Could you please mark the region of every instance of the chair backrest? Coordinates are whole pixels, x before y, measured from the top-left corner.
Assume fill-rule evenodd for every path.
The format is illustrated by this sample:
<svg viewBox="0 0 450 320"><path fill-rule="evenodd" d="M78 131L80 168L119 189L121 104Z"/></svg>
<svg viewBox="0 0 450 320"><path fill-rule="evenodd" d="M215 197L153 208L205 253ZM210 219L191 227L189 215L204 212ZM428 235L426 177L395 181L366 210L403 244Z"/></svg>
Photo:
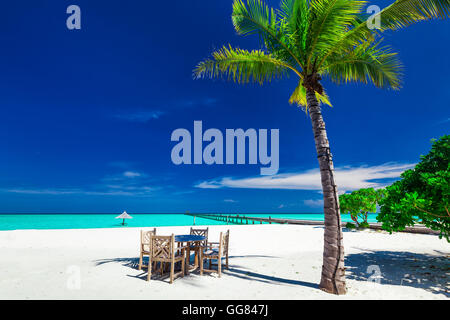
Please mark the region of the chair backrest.
<svg viewBox="0 0 450 320"><path fill-rule="evenodd" d="M175 251L174 250L175 247L174 234L170 236L164 236L152 235L150 240L151 250L151 255L152 259L163 259L161 260L173 259Z"/></svg>
<svg viewBox="0 0 450 320"><path fill-rule="evenodd" d="M152 235L156 235L156 228L152 229L154 230L146 230L148 231L141 230L141 249L145 251L149 251L150 249L150 239Z"/></svg>
<svg viewBox="0 0 450 320"><path fill-rule="evenodd" d="M196 235L205 236L206 238L206 240L201 242L205 245L206 245L208 241L208 232L209 228L208 227L205 229L195 229L191 227L190 231L190 235Z"/></svg>
<svg viewBox="0 0 450 320"><path fill-rule="evenodd" d="M220 233L219 247L219 251L223 253L222 254L226 255L228 253L229 241L229 230L225 233Z"/></svg>
<svg viewBox="0 0 450 320"><path fill-rule="evenodd" d="M191 227L190 231L190 235L197 235L206 236L204 237L208 238L208 228L209 230L208 226L206 229L195 229Z"/></svg>

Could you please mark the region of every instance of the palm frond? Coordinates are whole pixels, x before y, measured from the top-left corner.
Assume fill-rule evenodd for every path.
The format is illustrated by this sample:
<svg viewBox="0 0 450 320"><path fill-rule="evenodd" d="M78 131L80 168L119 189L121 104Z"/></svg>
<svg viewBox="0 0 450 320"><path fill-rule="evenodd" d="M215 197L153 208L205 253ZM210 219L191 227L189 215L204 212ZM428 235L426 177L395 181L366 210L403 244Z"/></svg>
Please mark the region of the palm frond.
<svg viewBox="0 0 450 320"><path fill-rule="evenodd" d="M280 7L278 11L279 15L280 16L285 19L288 20L291 18L296 0L281 0L280 3Z"/></svg>
<svg viewBox="0 0 450 320"><path fill-rule="evenodd" d="M297 74L300 80L289 101L301 106L306 106L306 90L303 86L304 78L321 75L326 76L336 83L355 81L366 83L373 82L377 87L399 89L401 84L402 67L395 52L387 47L381 47L380 42L374 43L381 33L386 30L396 30L424 20L450 17L450 0L397 0L391 5L382 10L380 14L381 24L379 30L371 30L368 26L368 20L364 17L363 9L368 1L362 0L281 0L280 7L277 11L269 7L264 0L233 0L232 22L238 34L245 35L259 35L264 49L251 51L226 47L212 53L212 57L198 64L194 71L194 78L208 78L225 77L238 83L255 82L259 84L287 76L291 70ZM320 103L332 106L326 94L320 95L315 93ZM316 87L321 89L320 82ZM308 82L304 85L312 85Z"/></svg>
<svg viewBox="0 0 450 320"><path fill-rule="evenodd" d="M303 85L301 80L297 86L290 98L289 101L290 104L296 104L301 107L307 112L306 88ZM319 102L319 103L326 104L330 106L332 106L332 104L330 103L328 95L327 95L324 90L323 94L320 94L316 92L316 97Z"/></svg>
<svg viewBox="0 0 450 320"><path fill-rule="evenodd" d="M438 18L444 19L450 17L450 0L398 0L380 12L381 24L381 30L383 31L388 29L395 30L409 26L420 21Z"/></svg>
<svg viewBox="0 0 450 320"><path fill-rule="evenodd" d="M289 36L284 33L279 26L283 24L283 19L278 19L275 10L268 7L263 0L247 0L247 5L241 0L234 0L233 4L232 21L237 33L241 35L258 35L264 44L268 52L269 52L275 57L282 60L287 61L291 64L298 64L299 68L303 68L301 64L294 53L290 49L287 43Z"/></svg>
<svg viewBox="0 0 450 320"><path fill-rule="evenodd" d="M366 19L350 30L324 55L319 64L324 63L328 56L334 53L347 50L357 45L362 41L372 36L374 32L382 32L388 30L397 30L421 21L439 18L443 19L450 17L450 0L398 0L384 9L378 14L380 18L380 29L370 30L367 25L368 21Z"/></svg>
<svg viewBox="0 0 450 320"><path fill-rule="evenodd" d="M307 48L308 52L308 67L313 61L313 56L315 60L323 54L328 51L345 35L348 30L355 22L361 12L363 7L368 2L353 0L311 0L309 3L310 8L308 38Z"/></svg>
<svg viewBox="0 0 450 320"><path fill-rule="evenodd" d="M257 34L264 37L271 36L267 33L276 33L276 15L273 9L271 9L261 0L248 0L247 5L241 0L235 0L233 4L232 21L237 33L241 35L248 35Z"/></svg>
<svg viewBox="0 0 450 320"><path fill-rule="evenodd" d="M226 76L228 80L231 80L238 83L244 83L255 82L261 84L265 82L269 82L273 79L276 79L288 76L289 70L297 71L287 63L281 60L275 58L270 54L265 53L264 51L258 50L249 51L229 46L221 49L212 53L212 59L208 59L200 62L194 70L194 78L214 78Z"/></svg>
<svg viewBox="0 0 450 320"><path fill-rule="evenodd" d="M282 2L290 0L282 0L280 11L280 16L285 17L280 24L280 30L284 25L285 27L281 30L288 35L289 45L299 58L303 65L306 65L306 43L309 26L309 11L308 0L291 0L292 4Z"/></svg>
<svg viewBox="0 0 450 320"><path fill-rule="evenodd" d="M382 88L386 88L399 89L401 84L402 66L398 58L397 53L392 52L388 46L380 47L381 40L376 43L371 41L367 41L363 43L344 54L331 56L327 59L327 63L323 67L322 74L329 76L330 79L337 84L355 81L366 83L370 81L376 86Z"/></svg>

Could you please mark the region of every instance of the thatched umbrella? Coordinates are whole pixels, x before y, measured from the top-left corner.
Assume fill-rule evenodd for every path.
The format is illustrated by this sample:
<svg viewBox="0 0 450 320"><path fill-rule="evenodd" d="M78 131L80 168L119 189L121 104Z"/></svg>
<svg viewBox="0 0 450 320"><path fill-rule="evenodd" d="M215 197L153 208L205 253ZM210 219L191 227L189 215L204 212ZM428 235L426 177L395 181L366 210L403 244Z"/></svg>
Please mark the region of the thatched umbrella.
<svg viewBox="0 0 450 320"><path fill-rule="evenodd" d="M125 225L125 219L132 219L132 217L125 211L120 215L115 218L118 219L123 219L122 225Z"/></svg>

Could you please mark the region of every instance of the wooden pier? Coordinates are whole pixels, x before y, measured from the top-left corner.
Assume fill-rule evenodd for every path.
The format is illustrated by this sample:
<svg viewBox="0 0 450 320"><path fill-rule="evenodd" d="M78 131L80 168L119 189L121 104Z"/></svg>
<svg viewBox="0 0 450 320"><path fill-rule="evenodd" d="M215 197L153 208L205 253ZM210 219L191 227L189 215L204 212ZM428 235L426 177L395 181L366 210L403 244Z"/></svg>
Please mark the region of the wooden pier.
<svg viewBox="0 0 450 320"><path fill-rule="evenodd" d="M270 224L274 223L281 224L289 224L312 225L323 225L323 221L298 220L294 219L278 218L274 218L269 216L268 218L260 217L249 217L244 215L232 214L202 214L186 213L186 215L202 218L218 221L225 222L228 224L261 224L266 223Z"/></svg>
<svg viewBox="0 0 450 320"><path fill-rule="evenodd" d="M187 213L185 214L194 217L194 225L195 223L195 217L207 219L224 222L227 224L236 224L240 225L257 224L261 224L265 223L272 224L272 223L281 224L308 225L323 226L325 222L321 221L304 220L281 218L274 218L269 216L268 218L260 217L249 217L244 215L232 214L207 214ZM402 232L414 233L427 234L439 234L439 231L432 230L423 226L415 226L413 227L406 227ZM380 223L370 223L368 228L375 230L383 230Z"/></svg>

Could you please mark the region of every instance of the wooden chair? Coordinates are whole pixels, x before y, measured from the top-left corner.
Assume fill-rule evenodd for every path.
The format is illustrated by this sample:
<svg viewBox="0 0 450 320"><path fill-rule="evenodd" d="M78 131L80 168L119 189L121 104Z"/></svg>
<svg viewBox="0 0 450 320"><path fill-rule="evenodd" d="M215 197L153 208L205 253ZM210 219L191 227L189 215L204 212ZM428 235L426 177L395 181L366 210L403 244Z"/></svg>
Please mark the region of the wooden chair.
<svg viewBox="0 0 450 320"><path fill-rule="evenodd" d="M185 270L185 246L177 247L175 245L175 237L173 233L171 236L163 236L151 235L150 242L151 254L149 258L149 265L153 262L160 262L160 269L162 275L163 273L165 263L170 263L170 283L173 283L174 277L181 275L183 278ZM174 271L175 263L181 262L181 271L175 274ZM147 282L151 279L152 269L148 268Z"/></svg>
<svg viewBox="0 0 450 320"><path fill-rule="evenodd" d="M197 242L193 244L191 244L189 248L187 250L187 257L188 265L190 262L190 252L191 250L195 251L195 262L194 269L198 266L200 261L199 258L199 254L202 247L206 247L208 242L208 234L209 228L203 229L198 229L190 227L190 235L197 235L204 236L207 238L203 241Z"/></svg>
<svg viewBox="0 0 450 320"><path fill-rule="evenodd" d="M205 229L195 229L191 227L190 230L190 235L196 235L205 236L206 238L206 240L204 241L202 241L202 245L205 246L207 245L208 237L208 232L209 228L208 227Z"/></svg>
<svg viewBox="0 0 450 320"><path fill-rule="evenodd" d="M138 270L142 270L142 266L143 258L144 255L148 255L150 258L150 241L151 235L156 235L156 227L152 230L147 231L141 230L140 233L140 243L141 241L140 248L140 256Z"/></svg>
<svg viewBox="0 0 450 320"><path fill-rule="evenodd" d="M228 270L228 258L229 236L229 230L225 233L220 232L219 242L209 242L208 245L200 250L200 275L203 275L203 272L217 272L220 278L221 277L222 263L222 258L224 258L225 256L226 262L225 266ZM217 260L217 270L211 269L213 264L212 263L212 259ZM205 259L209 261L209 269L205 269L203 265Z"/></svg>

